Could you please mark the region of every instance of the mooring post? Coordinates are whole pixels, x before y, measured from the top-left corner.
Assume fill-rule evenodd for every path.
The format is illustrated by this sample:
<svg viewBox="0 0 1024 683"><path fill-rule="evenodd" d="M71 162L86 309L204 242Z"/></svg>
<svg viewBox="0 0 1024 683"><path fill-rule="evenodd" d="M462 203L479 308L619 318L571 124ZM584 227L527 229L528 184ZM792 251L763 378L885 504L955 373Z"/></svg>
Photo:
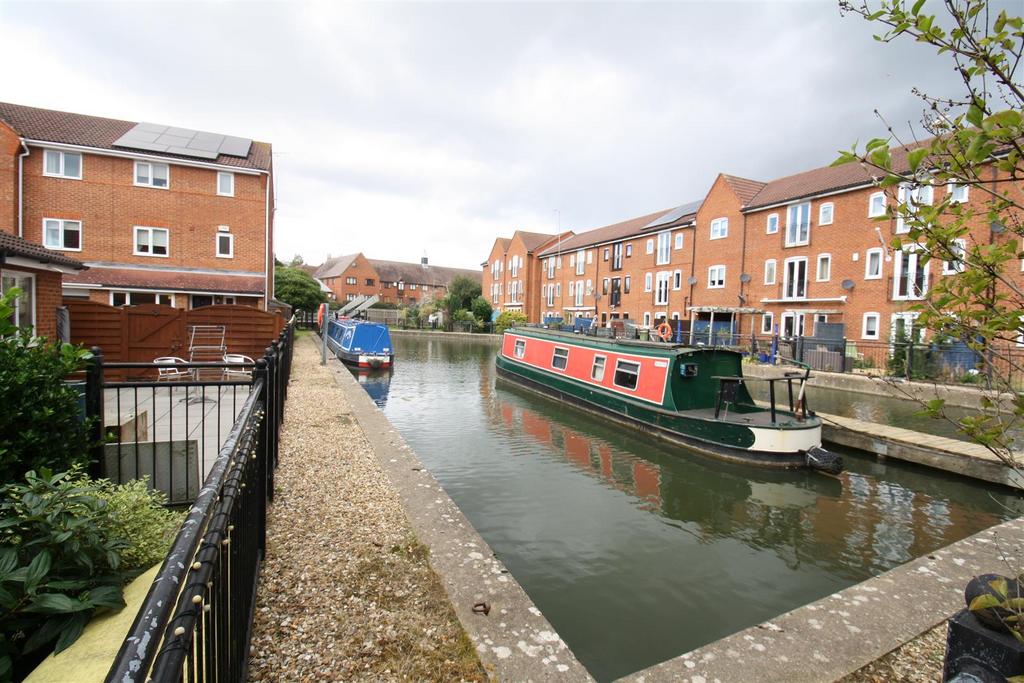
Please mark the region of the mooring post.
<svg viewBox="0 0 1024 683"><path fill-rule="evenodd" d="M327 330L329 326L329 319L328 321L329 310L325 308L322 318L324 323L320 326L321 344L321 365L326 365L327 359L327 343L326 339L327 335ZM327 307L327 304L320 304L324 307Z"/></svg>

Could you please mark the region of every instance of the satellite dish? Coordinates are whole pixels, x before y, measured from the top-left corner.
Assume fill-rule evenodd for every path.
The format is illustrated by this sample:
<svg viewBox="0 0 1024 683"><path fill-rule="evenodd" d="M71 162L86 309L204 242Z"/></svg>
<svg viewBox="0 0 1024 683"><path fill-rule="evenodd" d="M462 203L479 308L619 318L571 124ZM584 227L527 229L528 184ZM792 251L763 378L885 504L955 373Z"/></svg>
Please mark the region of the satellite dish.
<svg viewBox="0 0 1024 683"><path fill-rule="evenodd" d="M850 279L846 279L842 281L841 285L843 289L848 291L853 289L855 285L854 281Z"/></svg>
<svg viewBox="0 0 1024 683"><path fill-rule="evenodd" d="M688 283L689 285L693 285L697 284L698 280L699 279L695 276L690 276L688 279Z"/></svg>
<svg viewBox="0 0 1024 683"><path fill-rule="evenodd" d="M748 283L752 280L751 276L747 273L742 273L739 278L740 282L743 283Z"/></svg>

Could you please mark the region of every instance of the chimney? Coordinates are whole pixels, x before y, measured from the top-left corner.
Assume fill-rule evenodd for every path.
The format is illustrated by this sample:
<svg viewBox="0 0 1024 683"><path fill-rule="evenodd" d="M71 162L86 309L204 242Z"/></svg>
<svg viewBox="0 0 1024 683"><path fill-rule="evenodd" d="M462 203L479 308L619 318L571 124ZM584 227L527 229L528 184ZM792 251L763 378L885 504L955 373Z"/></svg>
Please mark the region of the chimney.
<svg viewBox="0 0 1024 683"><path fill-rule="evenodd" d="M428 266L428 259L426 255L424 255L421 259L421 264L422 268L427 268Z"/></svg>

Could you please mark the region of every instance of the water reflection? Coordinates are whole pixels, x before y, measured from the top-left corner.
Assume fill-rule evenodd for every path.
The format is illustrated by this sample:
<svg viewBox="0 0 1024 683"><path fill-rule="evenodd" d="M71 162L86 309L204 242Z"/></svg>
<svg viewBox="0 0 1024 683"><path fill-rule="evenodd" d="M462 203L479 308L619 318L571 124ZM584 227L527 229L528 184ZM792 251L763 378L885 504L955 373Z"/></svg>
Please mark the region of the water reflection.
<svg viewBox="0 0 1024 683"><path fill-rule="evenodd" d="M372 370L360 368L349 368L353 375L373 401L380 408L386 408L393 370L391 368Z"/></svg>
<svg viewBox="0 0 1024 683"><path fill-rule="evenodd" d="M794 570L806 561L858 581L868 571L877 574L999 522L1003 516L969 508L907 488L898 480L880 480L863 471L865 463L854 460L854 466L837 477L806 471L776 471L719 462L654 443L645 444L641 454L623 451L597 436L574 428L568 414L556 413L554 418L512 398L548 402L503 382L492 404L495 414L509 434L521 434L546 447L545 452L561 458L585 474L602 479L602 483L638 498L642 507L674 521L687 523L686 528L702 542L721 537L738 539L754 548L771 550ZM1007 497L1006 504L1018 508L1019 500ZM685 470L678 460L686 457Z"/></svg>

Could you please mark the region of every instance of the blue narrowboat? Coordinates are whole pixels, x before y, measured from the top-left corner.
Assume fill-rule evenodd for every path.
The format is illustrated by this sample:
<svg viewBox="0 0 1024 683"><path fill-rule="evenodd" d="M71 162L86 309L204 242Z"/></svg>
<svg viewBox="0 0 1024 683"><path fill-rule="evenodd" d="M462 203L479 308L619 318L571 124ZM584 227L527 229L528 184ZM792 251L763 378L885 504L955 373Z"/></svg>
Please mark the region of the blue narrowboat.
<svg viewBox="0 0 1024 683"><path fill-rule="evenodd" d="M394 359L393 349L387 325L352 319L328 320L327 333L327 344L340 360L348 364L362 368L387 368L392 366Z"/></svg>

